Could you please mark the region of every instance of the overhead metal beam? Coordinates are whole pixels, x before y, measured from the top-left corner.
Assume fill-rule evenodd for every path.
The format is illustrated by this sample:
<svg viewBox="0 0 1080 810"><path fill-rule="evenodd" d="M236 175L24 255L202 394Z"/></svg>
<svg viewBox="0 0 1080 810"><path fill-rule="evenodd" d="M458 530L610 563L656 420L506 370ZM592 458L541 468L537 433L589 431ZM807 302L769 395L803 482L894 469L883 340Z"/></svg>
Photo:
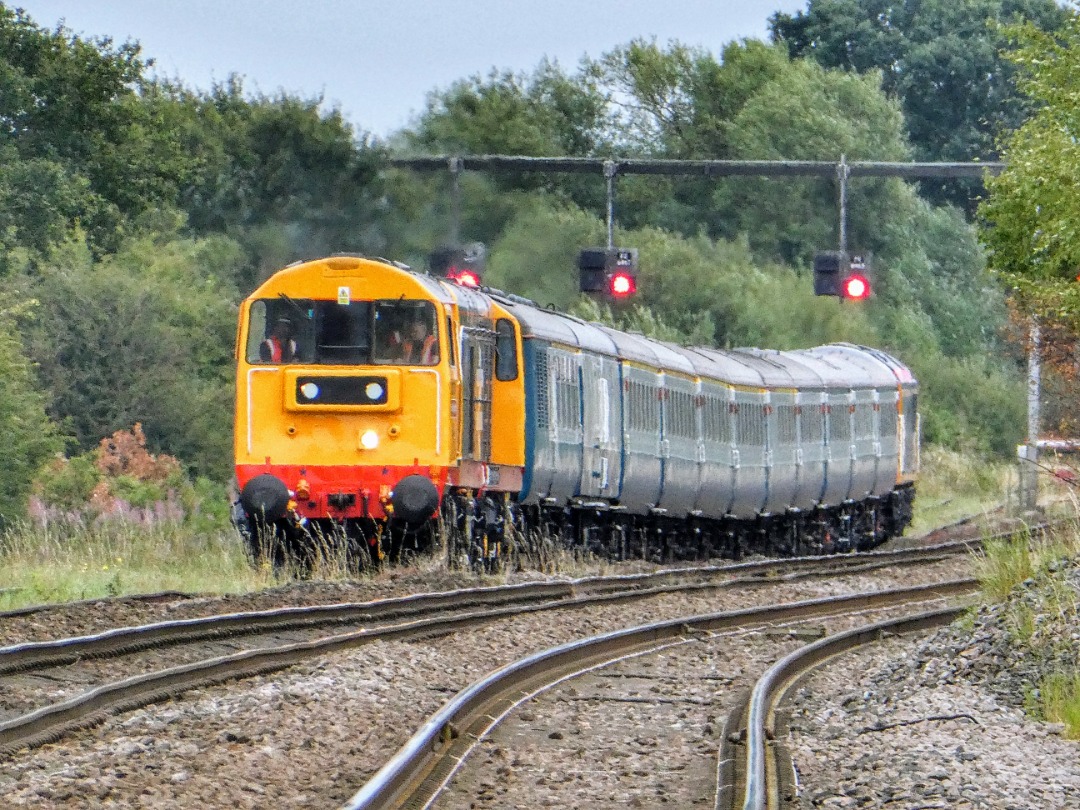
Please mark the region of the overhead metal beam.
<svg viewBox="0 0 1080 810"><path fill-rule="evenodd" d="M393 157L388 161L392 166L423 171L446 171L450 165L462 170L507 173L535 172L596 174L610 177L612 169L614 175L664 175L714 177L737 176L805 176L836 177L843 161L741 160L681 160L625 158L540 157L500 155L435 156ZM923 178L980 178L987 174L999 174L1006 164L1000 162L916 162L852 161L844 163L848 176Z"/></svg>

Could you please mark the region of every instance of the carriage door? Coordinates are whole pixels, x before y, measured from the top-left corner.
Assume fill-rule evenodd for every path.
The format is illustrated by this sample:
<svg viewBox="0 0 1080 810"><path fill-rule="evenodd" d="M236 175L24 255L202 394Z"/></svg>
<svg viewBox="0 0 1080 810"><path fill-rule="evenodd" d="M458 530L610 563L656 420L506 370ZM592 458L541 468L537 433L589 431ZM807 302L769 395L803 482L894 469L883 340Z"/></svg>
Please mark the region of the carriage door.
<svg viewBox="0 0 1080 810"><path fill-rule="evenodd" d="M482 462L489 462L491 454L491 408L495 350L495 333L489 330L473 328L462 329L462 341L461 358L463 406L462 411L462 458Z"/></svg>
<svg viewBox="0 0 1080 810"><path fill-rule="evenodd" d="M618 367L615 361L592 355L583 355L581 368L583 411L583 461L579 491L584 497L617 497L621 472L618 451L618 427L621 423L617 397L612 397L619 392Z"/></svg>

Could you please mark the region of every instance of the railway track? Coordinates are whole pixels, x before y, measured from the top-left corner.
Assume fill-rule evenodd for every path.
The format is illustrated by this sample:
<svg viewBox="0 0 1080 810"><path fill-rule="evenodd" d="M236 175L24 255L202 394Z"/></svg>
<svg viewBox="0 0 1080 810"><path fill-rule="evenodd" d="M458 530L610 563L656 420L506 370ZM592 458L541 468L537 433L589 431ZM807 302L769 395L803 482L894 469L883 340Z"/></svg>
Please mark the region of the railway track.
<svg viewBox="0 0 1080 810"><path fill-rule="evenodd" d="M329 605L221 615L112 630L89 636L0 647L0 672L5 698L0 714L0 754L51 741L70 731L96 724L108 716L152 703L188 690L285 668L311 657L375 642L431 637L529 612L585 608L596 605L648 599L671 593L713 592L726 588L745 588L847 573L852 574L908 565L922 565L969 551L972 541L966 540L923 549L783 561L761 561L695 569L676 569L657 573L473 589L352 604ZM360 627L326 636L327 628Z"/></svg>
<svg viewBox="0 0 1080 810"><path fill-rule="evenodd" d="M795 799L797 781L790 753L783 743L779 727L780 706L800 681L821 664L854 649L883 639L939 627L959 618L965 607L952 606L864 625L848 631L834 634L789 653L768 669L755 684L748 698L730 718L720 755L719 781L716 806L718 810L774 810Z"/></svg>
<svg viewBox="0 0 1080 810"><path fill-rule="evenodd" d="M368 810L431 806L474 750L512 711L541 693L577 676L637 657L669 653L675 647L708 639L717 644L731 634L838 618L899 607L909 610L914 606L951 601L951 615L962 609L962 599L978 589L975 580L965 579L918 587L888 590L682 618L622 630L537 653L501 669L459 693L423 725L390 762L349 801L347 810ZM753 699L750 705L757 711L762 702ZM722 802L724 790L716 791Z"/></svg>
<svg viewBox="0 0 1080 810"><path fill-rule="evenodd" d="M357 703L362 719L340 718L327 727L363 728L364 748L376 759L364 761L358 776L339 775L349 757L327 750L305 767L307 739L328 720L305 724L300 736L265 711L257 713L273 732L238 726L234 710L221 722L199 721L179 739L202 737L200 761L191 772L228 773L229 749L247 750L245 740L275 739L289 752L290 772L305 773L304 790L331 797L323 806L338 805L406 739L408 729L420 726L425 712L434 712L443 698L489 668L508 662L510 649L540 649L540 638L573 639L576 627L620 628L649 616L705 615L701 609L674 612L680 603L743 605L764 601L778 587L790 598L833 591L831 578L848 573L851 583L910 581L913 575L899 573L905 566L929 564L929 571L958 571L955 555L965 555L982 541L971 538L934 547L801 560L764 560L713 567L432 594L353 605L324 605L309 609L281 609L113 630L90 637L15 645L0 650L0 695L24 694L20 682L66 683L77 695L49 698L0 724L10 736L4 754L62 736L121 711L188 690L257 672L272 671L331 651L396 638L358 656L324 658L283 677L257 678L252 685L205 691L192 701L140 711L91 735L81 735L41 754L21 753L9 762L13 783L0 776L0 787L27 796L25 786L67 781L68 766L59 770L46 764L61 755L83 763L77 772L97 772L94 762L112 759L110 752L144 748L179 717L208 701L212 712L221 700L241 706L279 682L304 694L308 677L324 682L323 670L337 671L340 659L350 679L375 684L377 700ZM544 628L526 641L499 638L523 621L522 627ZM143 792L164 798L186 794L183 787L168 788L149 783ZM137 783L123 776L133 765L117 764L122 789L107 796L123 795ZM498 654L484 653L467 667L452 663L494 643ZM291 792L270 775L266 795L289 796ZM602 669L607 686L638 681ZM142 727L154 736L135 743L125 729ZM332 781L320 784L323 762L334 762ZM138 676L118 679L95 666L130 673L145 668ZM378 730L385 717L397 717L395 729ZM68 794L45 787L29 787L48 796ZM406 640L445 636L437 645ZM388 704L381 684L392 685L395 696ZM633 697L621 705L635 708L645 701ZM178 656L190 659L173 666L160 666ZM257 769L246 772L245 783L256 778ZM461 596L473 603L451 607ZM543 618L558 610L569 611L557 618ZM165 749L175 751L177 743L161 742ZM580 705L592 705L593 697L582 697ZM274 700L275 711L290 708ZM214 795L228 807L234 801Z"/></svg>

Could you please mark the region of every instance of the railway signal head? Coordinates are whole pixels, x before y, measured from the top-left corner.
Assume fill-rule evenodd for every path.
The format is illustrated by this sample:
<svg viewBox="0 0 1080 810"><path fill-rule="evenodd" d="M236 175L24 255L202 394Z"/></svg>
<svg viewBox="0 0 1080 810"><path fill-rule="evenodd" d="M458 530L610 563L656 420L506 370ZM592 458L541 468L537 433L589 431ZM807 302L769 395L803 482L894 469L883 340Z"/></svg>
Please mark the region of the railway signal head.
<svg viewBox="0 0 1080 810"><path fill-rule="evenodd" d="M589 248L581 251L579 255L579 287L582 292L602 295L613 301L625 300L635 295L637 291L637 275L638 253L637 249L617 248Z"/></svg>
<svg viewBox="0 0 1080 810"><path fill-rule="evenodd" d="M867 299L872 294L872 286L869 273L869 257L863 254L851 255L843 251L831 251L817 253L814 258L814 295L826 295L854 301Z"/></svg>
<svg viewBox="0 0 1080 810"><path fill-rule="evenodd" d="M842 284L841 294L843 298L850 300L865 300L871 295L872 289L869 277L869 260L867 255L851 255L846 266L846 272Z"/></svg>

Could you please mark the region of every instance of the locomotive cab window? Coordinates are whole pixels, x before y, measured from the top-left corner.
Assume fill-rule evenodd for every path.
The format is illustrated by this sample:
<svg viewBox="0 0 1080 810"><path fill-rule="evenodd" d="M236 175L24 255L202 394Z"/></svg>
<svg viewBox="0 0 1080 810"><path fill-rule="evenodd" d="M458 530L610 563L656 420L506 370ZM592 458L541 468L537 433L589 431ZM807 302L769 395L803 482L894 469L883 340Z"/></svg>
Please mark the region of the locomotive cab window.
<svg viewBox="0 0 1080 810"><path fill-rule="evenodd" d="M427 366L436 365L439 361L438 319L434 305L427 301L396 300L376 302L374 306L373 325L375 340L375 352L373 361L378 364L422 365Z"/></svg>
<svg viewBox="0 0 1080 810"><path fill-rule="evenodd" d="M245 355L249 363L279 364L283 363L310 362L313 345L312 317L314 313L313 302L305 299L282 298L276 299L260 299L251 304Z"/></svg>
<svg viewBox="0 0 1080 810"><path fill-rule="evenodd" d="M437 365L440 353L435 306L431 302L402 300L376 302L296 299L282 297L277 299L258 299L251 304L245 354L247 361L254 364L302 363L308 365L361 365L380 364Z"/></svg>

